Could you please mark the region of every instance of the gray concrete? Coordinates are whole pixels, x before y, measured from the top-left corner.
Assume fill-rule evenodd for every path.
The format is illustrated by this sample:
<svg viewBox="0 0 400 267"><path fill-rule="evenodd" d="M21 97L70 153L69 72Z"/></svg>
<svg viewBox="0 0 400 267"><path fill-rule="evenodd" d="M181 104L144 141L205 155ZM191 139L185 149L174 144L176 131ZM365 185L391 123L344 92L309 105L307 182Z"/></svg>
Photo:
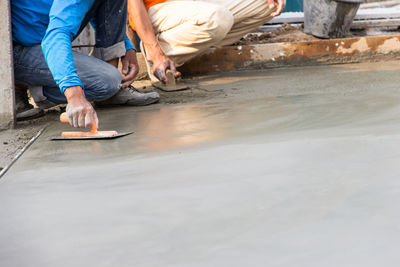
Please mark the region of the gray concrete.
<svg viewBox="0 0 400 267"><path fill-rule="evenodd" d="M213 93L220 92L218 97L191 104L100 110L101 129L133 130L135 134L118 140L85 142L54 142L47 139L68 127L55 122L0 182L0 266L142 266L319 266L397 266L399 262L400 214L397 204L400 200L400 114L399 103L400 63L391 62L242 73L234 73L225 77L200 79L193 86Z"/></svg>
<svg viewBox="0 0 400 267"><path fill-rule="evenodd" d="M0 60L1 63L0 66L0 130L13 126L15 119L15 115L14 84L13 74L12 53L11 32L10 11L10 5L9 0L2 0L0 3Z"/></svg>

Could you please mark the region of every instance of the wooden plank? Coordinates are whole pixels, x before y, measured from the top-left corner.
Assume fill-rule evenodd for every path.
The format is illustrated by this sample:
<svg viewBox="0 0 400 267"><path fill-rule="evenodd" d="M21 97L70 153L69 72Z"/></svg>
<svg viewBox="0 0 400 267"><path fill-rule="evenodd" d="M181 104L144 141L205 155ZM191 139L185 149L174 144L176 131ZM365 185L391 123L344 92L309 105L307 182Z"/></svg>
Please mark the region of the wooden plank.
<svg viewBox="0 0 400 267"><path fill-rule="evenodd" d="M266 25L280 24L287 23L291 24L294 23L304 23L304 14L301 12L297 12L295 13L286 15L282 15L267 22ZM366 20L387 19L400 19L400 11L398 12L384 12L373 14L366 14L361 13L357 14L354 20L355 21L362 20Z"/></svg>
<svg viewBox="0 0 400 267"><path fill-rule="evenodd" d="M375 20L362 20L354 21L351 27L351 29L358 30L368 28L389 27L396 27L400 26L400 19L377 19ZM273 24L271 25L264 25L259 27L256 31L261 32L271 32L281 27L283 25L281 24ZM289 23L293 26L297 26L303 24L301 23Z"/></svg>
<svg viewBox="0 0 400 267"><path fill-rule="evenodd" d="M400 12L387 13L383 12L384 13L368 14L358 13L355 18L354 20L362 20L379 19L387 19L396 18L400 18Z"/></svg>
<svg viewBox="0 0 400 267"><path fill-rule="evenodd" d="M360 7L360 9L364 9L381 8L385 8L392 7L396 6L400 4L398 0L393 0L395 1L389 1L375 2L362 4Z"/></svg>
<svg viewBox="0 0 400 267"><path fill-rule="evenodd" d="M396 27L400 26L400 19L384 19L380 20L367 20L361 21L363 20L355 21L354 21L351 27L351 29L359 29L372 28L377 27L375 28L382 27Z"/></svg>

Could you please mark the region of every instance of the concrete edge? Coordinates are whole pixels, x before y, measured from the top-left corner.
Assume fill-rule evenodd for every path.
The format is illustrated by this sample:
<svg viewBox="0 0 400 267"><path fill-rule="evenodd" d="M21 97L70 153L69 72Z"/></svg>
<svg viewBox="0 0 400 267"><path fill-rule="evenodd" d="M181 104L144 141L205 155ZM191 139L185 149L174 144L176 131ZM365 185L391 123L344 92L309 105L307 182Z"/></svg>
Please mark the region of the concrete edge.
<svg viewBox="0 0 400 267"><path fill-rule="evenodd" d="M390 36L378 36L321 40L303 42L281 43L274 43L240 46L228 46L220 48L211 48L204 54L193 59L178 69L185 75L197 75L222 71L228 71L248 69L257 69L296 66L355 63L361 62L400 59L400 35L392 35Z"/></svg>
<svg viewBox="0 0 400 267"><path fill-rule="evenodd" d="M1 179L13 165L36 140L38 139L48 126L48 124L47 124L33 137L30 140L17 154L9 164L3 168L0 172L0 181Z"/></svg>

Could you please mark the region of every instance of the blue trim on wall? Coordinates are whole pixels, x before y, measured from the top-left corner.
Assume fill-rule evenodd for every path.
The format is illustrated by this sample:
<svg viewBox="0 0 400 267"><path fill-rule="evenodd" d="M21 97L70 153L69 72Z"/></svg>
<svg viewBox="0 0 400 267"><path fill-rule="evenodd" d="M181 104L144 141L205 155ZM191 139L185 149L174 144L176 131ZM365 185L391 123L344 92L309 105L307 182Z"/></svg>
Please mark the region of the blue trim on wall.
<svg viewBox="0 0 400 267"><path fill-rule="evenodd" d="M285 12L302 12L303 10L303 0L287 0Z"/></svg>

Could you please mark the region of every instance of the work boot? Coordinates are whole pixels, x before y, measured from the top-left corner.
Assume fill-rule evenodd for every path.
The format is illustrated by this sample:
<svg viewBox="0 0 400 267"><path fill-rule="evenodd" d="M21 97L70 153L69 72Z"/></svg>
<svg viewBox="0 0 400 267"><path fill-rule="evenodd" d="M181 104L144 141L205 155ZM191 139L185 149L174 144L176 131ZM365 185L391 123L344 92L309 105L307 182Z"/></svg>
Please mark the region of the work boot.
<svg viewBox="0 0 400 267"><path fill-rule="evenodd" d="M58 105L46 99L45 100L39 101L35 102L35 103L39 108L43 109L43 110L52 108L53 107L57 106Z"/></svg>
<svg viewBox="0 0 400 267"><path fill-rule="evenodd" d="M44 116L44 111L40 108L34 108L29 102L27 91L27 87L21 84L16 84L15 87L16 112L16 117L17 121L31 120L32 119L38 118Z"/></svg>
<svg viewBox="0 0 400 267"><path fill-rule="evenodd" d="M57 106L58 105L54 103L46 99L48 98L44 96L43 87L43 86L38 85L40 86L30 86L29 89L31 95L36 105L37 106L43 110L51 108L55 106Z"/></svg>
<svg viewBox="0 0 400 267"><path fill-rule="evenodd" d="M130 85L130 86L123 88L113 96L107 100L95 102L96 106L100 107L105 106L127 105L134 106L143 106L152 104L158 102L161 96L156 92L144 93L139 92L136 88Z"/></svg>

